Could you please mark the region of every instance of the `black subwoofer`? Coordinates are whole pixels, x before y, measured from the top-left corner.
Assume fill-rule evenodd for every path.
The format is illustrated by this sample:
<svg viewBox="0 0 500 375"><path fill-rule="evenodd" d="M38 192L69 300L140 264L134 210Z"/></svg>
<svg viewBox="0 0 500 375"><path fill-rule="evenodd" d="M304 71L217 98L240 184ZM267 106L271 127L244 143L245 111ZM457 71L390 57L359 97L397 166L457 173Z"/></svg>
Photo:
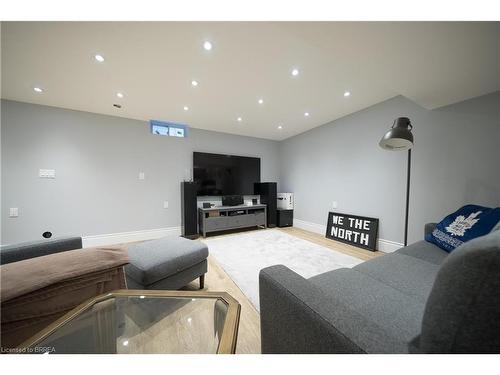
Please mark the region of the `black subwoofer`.
<svg viewBox="0 0 500 375"><path fill-rule="evenodd" d="M277 226L280 227L288 227L293 226L293 210L284 210L278 209L277 212Z"/></svg>

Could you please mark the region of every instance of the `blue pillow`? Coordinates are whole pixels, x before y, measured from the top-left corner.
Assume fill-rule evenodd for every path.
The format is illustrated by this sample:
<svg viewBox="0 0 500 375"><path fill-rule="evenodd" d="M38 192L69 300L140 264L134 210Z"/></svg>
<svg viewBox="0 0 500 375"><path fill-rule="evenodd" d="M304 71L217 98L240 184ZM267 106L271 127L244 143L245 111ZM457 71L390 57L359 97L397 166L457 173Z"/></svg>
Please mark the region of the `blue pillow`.
<svg viewBox="0 0 500 375"><path fill-rule="evenodd" d="M488 234L500 220L500 207L495 208L491 208L474 205L466 205L455 212L447 216L439 223L433 231L425 236L425 240L435 244L444 250L450 252L467 241Z"/></svg>

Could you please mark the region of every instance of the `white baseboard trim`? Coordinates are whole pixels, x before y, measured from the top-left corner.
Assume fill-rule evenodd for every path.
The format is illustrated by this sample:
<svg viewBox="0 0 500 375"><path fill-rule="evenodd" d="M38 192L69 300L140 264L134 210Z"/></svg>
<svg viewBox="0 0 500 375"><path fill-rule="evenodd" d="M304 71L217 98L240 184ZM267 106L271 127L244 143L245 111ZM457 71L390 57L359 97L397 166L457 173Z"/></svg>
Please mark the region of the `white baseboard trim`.
<svg viewBox="0 0 500 375"><path fill-rule="evenodd" d="M326 226L324 225L314 223L302 220L296 219L294 217L293 222L293 226L312 232L324 235L326 234Z"/></svg>
<svg viewBox="0 0 500 375"><path fill-rule="evenodd" d="M164 228L136 231L106 234L84 236L82 237L83 247L105 246L129 242L149 240L167 236L179 236L181 233L181 227L167 227L169 228Z"/></svg>
<svg viewBox="0 0 500 375"><path fill-rule="evenodd" d="M293 219L293 225L298 228L306 230L312 232L324 235L326 234L326 225L322 225L298 219ZM382 239L378 239L377 245L377 249L382 252L389 253L393 252L399 249L404 246L404 244L393 241Z"/></svg>
<svg viewBox="0 0 500 375"><path fill-rule="evenodd" d="M382 239L378 239L377 248L380 251L386 253L390 253L395 251L405 246L404 245L404 244L393 241Z"/></svg>

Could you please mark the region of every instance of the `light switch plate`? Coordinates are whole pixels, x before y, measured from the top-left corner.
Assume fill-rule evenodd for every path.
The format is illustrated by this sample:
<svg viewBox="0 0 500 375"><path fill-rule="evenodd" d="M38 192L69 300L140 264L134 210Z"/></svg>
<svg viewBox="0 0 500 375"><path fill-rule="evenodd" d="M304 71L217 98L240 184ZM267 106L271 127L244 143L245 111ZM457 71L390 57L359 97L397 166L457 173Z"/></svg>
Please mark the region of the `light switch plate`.
<svg viewBox="0 0 500 375"><path fill-rule="evenodd" d="M143 172L139 172L139 180L144 180L145 178L145 173Z"/></svg>
<svg viewBox="0 0 500 375"><path fill-rule="evenodd" d="M10 208L9 213L9 217L13 217L11 218L17 217L19 216L18 209L19 208Z"/></svg>
<svg viewBox="0 0 500 375"><path fill-rule="evenodd" d="M54 179L55 177L55 170L53 169L39 169L39 177L41 178L45 178Z"/></svg>
<svg viewBox="0 0 500 375"><path fill-rule="evenodd" d="M163 207L164 209L168 209L169 205L169 202L168 201L164 201L163 203Z"/></svg>
<svg viewBox="0 0 500 375"><path fill-rule="evenodd" d="M337 201L333 201L332 204L332 209L334 209L338 208L338 202Z"/></svg>

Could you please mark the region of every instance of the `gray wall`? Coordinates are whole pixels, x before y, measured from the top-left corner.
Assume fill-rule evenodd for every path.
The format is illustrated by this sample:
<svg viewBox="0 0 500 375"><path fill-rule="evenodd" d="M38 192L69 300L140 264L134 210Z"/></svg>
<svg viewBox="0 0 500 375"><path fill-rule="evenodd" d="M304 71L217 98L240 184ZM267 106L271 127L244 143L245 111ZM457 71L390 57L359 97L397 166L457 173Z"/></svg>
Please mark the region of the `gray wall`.
<svg viewBox="0 0 500 375"><path fill-rule="evenodd" d="M406 159L406 153L384 151L378 147L378 141L397 116L409 116L414 124L415 145L413 152L410 223L410 242L422 239L423 223L437 220L463 204L470 203L498 206L500 202L499 150L500 128L500 92L428 112L404 97L397 97L281 142L272 141L192 129L187 139L152 136L146 122L2 100L2 151L2 244L40 238L42 231L51 230L56 236L70 234L91 235L180 226L179 182L191 176L193 150L262 157L262 180L279 181L280 191L295 192L295 218L324 225L333 200L339 203L337 211L380 218L380 238L399 242L403 241ZM38 168L56 169L56 180L38 178ZM19 218L8 218L8 207L19 207ZM138 171L144 171L147 179L138 181ZM169 200L169 209L163 209L163 200Z"/></svg>
<svg viewBox="0 0 500 375"><path fill-rule="evenodd" d="M403 243L404 211L406 176L406 152L383 151L378 145L380 139L396 117L405 116L413 120L415 144L412 153L412 173L409 230L409 243L422 239L424 223L438 220L462 205L472 203L490 206L500 206L500 144L500 92L491 94L435 110L429 111L400 96L386 101L286 140L280 143L281 171L280 179L282 191L295 192L295 218L319 224L326 225L327 214L332 206L332 201L339 202L336 211L380 218L379 238Z"/></svg>
<svg viewBox="0 0 500 375"><path fill-rule="evenodd" d="M2 100L1 126L2 136L2 244L41 238L42 231L49 230L56 236L72 234L91 235L180 226L180 181L191 176L193 151L200 151L261 157L261 176L263 181L277 181L279 173L279 160L277 143L273 141L192 129L186 139L156 136L149 134L149 124L145 122L63 109ZM56 179L39 179L38 172L39 168L56 170ZM19 207L19 218L9 218L9 207ZM138 180L139 171L145 172L145 180ZM164 209L162 203L169 200L169 209Z"/></svg>

